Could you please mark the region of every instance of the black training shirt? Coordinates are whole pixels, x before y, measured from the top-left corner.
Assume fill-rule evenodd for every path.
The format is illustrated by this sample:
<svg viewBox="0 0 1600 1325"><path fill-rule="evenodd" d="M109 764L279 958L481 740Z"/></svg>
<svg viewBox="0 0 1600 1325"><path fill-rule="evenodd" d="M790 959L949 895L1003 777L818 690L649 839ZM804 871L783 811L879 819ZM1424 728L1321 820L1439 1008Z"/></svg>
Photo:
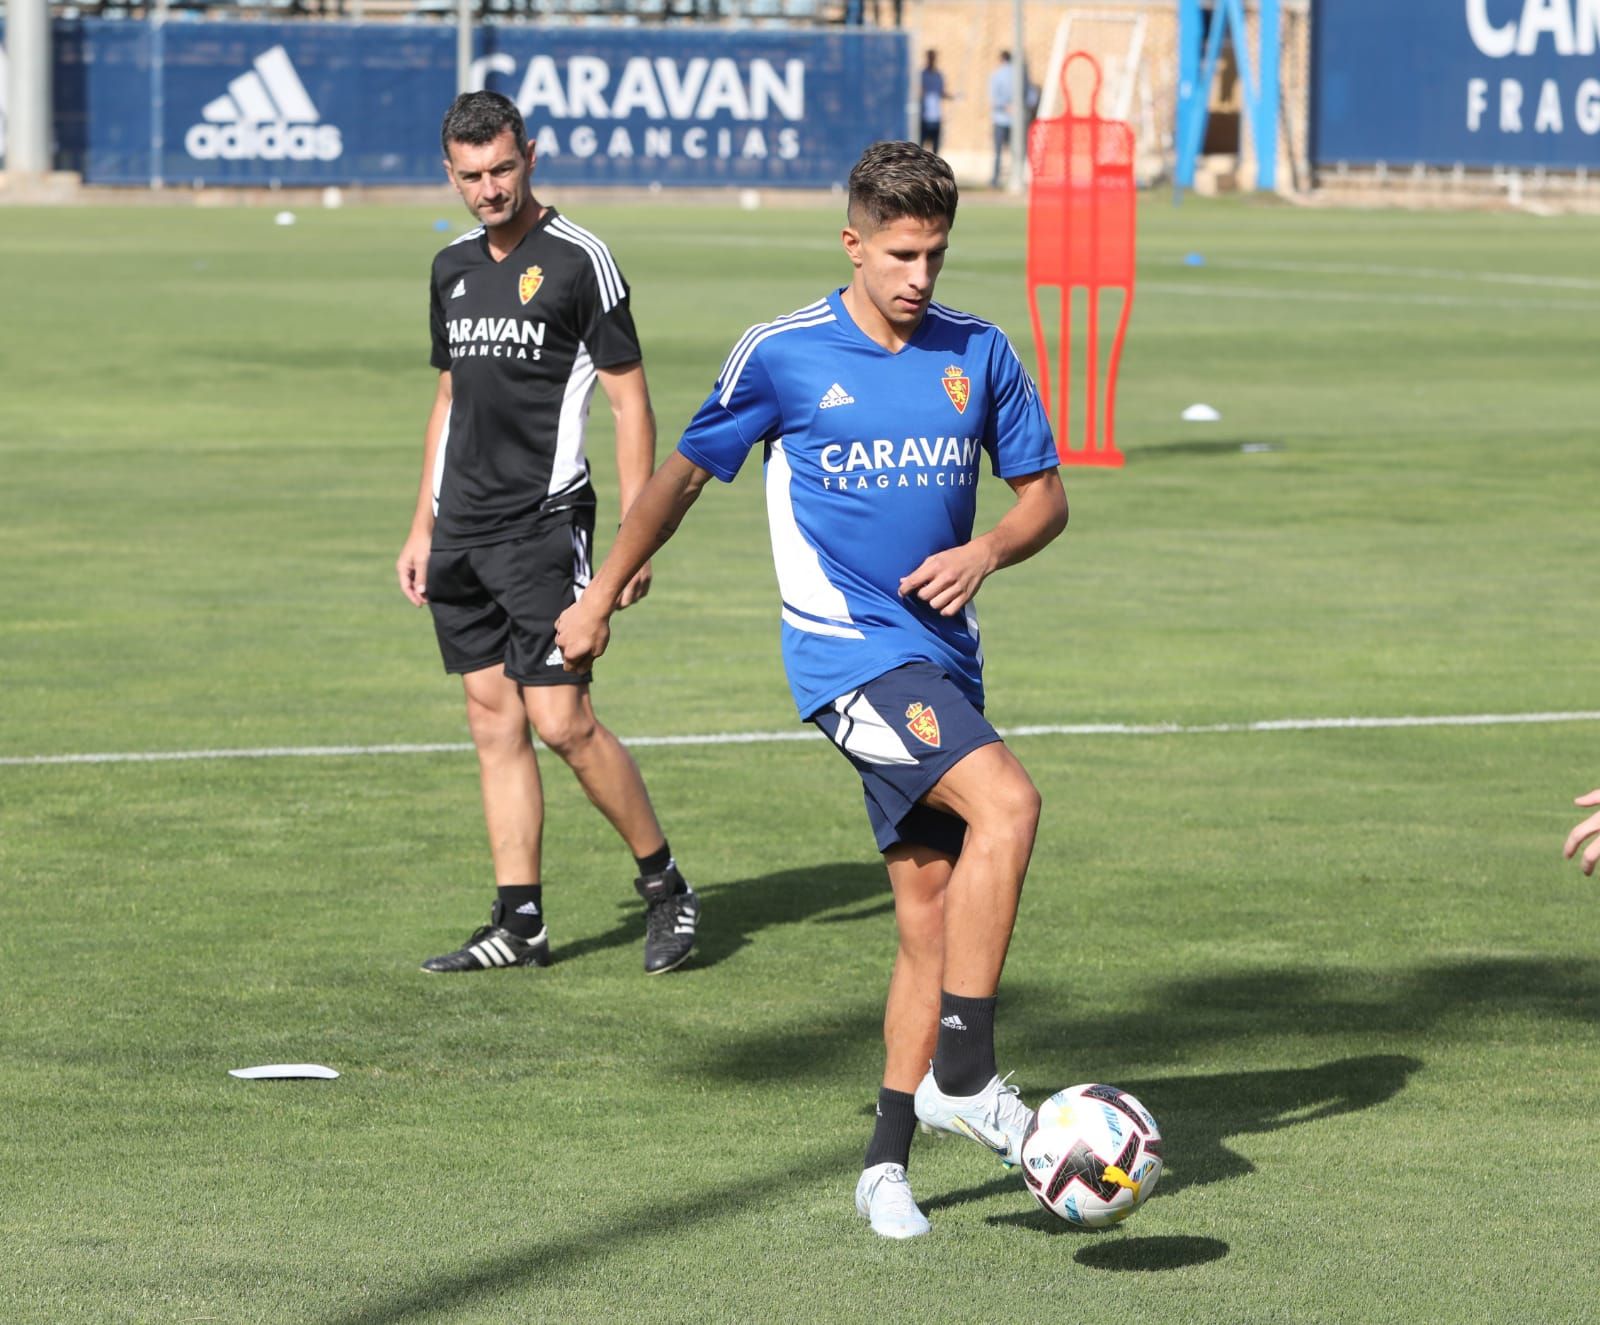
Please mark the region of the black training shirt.
<svg viewBox="0 0 1600 1325"><path fill-rule="evenodd" d="M474 546L525 536L552 510L593 503L585 445L586 424L599 369L619 368L642 359L629 305L629 288L605 244L551 208L502 262L490 256L483 227L466 233L436 255L432 268L430 313L433 367L451 372L453 399L434 465L435 548Z"/></svg>

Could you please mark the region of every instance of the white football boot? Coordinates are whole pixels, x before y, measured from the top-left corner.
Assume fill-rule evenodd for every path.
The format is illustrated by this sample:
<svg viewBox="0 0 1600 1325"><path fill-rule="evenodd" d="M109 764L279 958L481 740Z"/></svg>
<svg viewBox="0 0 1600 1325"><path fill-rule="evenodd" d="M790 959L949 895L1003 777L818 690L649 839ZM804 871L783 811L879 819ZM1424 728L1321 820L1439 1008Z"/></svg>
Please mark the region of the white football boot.
<svg viewBox="0 0 1600 1325"><path fill-rule="evenodd" d="M865 1169L860 1176L855 1195L855 1203L858 1213L869 1220L874 1232L887 1238L902 1239L928 1234L931 1226L913 1197L904 1167L895 1163L883 1163Z"/></svg>
<svg viewBox="0 0 1600 1325"><path fill-rule="evenodd" d="M914 1099L915 1112L919 1121L937 1129L968 1137L996 1155L1007 1168L1020 1164L1022 1142L1034 1118L1034 1112L1021 1101L1018 1088L1008 1084L1010 1075L1003 1079L996 1076L977 1094L965 1097L948 1095L938 1089L931 1068L916 1088Z"/></svg>

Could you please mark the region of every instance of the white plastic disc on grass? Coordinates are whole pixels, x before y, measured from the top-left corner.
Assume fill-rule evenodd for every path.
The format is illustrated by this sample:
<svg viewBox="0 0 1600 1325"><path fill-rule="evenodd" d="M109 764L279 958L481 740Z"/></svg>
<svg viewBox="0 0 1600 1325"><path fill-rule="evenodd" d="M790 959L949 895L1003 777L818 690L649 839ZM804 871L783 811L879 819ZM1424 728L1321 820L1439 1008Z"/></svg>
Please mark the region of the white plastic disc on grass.
<svg viewBox="0 0 1600 1325"><path fill-rule="evenodd" d="M295 224L297 219L294 212L285 210L277 213L274 218L275 225L283 226L291 226Z"/></svg>
<svg viewBox="0 0 1600 1325"><path fill-rule="evenodd" d="M328 1067L317 1064L272 1064L230 1070L229 1074L238 1078L250 1080L269 1079L337 1079L341 1073Z"/></svg>
<svg viewBox="0 0 1600 1325"><path fill-rule="evenodd" d="M1221 418L1220 412L1206 403L1195 403L1183 410L1181 417L1182 421L1195 422L1218 422Z"/></svg>

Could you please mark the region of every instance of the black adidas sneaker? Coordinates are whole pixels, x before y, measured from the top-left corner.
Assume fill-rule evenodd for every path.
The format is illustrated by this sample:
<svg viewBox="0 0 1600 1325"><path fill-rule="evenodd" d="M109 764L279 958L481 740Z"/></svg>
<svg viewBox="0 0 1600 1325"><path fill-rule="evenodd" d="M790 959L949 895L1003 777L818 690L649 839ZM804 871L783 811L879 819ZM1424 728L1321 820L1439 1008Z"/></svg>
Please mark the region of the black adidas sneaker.
<svg viewBox="0 0 1600 1325"><path fill-rule="evenodd" d="M497 898L492 910L490 923L477 929L462 947L456 951L431 958L422 963L421 970L431 973L449 973L521 966L547 967L551 960L547 930L543 925L531 939L525 939L504 928L500 923L504 916L504 904Z"/></svg>
<svg viewBox="0 0 1600 1325"><path fill-rule="evenodd" d="M661 873L636 879L634 886L647 903L644 967L647 974L659 974L675 969L687 959L693 947L700 910L700 900L683 878L673 861Z"/></svg>

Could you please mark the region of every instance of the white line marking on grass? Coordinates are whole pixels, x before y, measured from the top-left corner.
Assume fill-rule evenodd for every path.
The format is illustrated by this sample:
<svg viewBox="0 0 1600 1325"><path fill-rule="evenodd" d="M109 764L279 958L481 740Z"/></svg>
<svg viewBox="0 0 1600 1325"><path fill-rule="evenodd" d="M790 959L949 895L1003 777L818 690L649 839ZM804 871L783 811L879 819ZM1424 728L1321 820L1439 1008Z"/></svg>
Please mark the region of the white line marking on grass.
<svg viewBox="0 0 1600 1325"><path fill-rule="evenodd" d="M1580 311L1600 311L1600 302L1574 299L1543 300L1418 293L1363 292L1333 289L1259 287L1195 282L1144 281L1137 287L1138 291L1207 298L1227 298L1281 302L1300 301L1417 306L1535 310L1547 312Z"/></svg>
<svg viewBox="0 0 1600 1325"><path fill-rule="evenodd" d="M1224 270L1235 269L1314 274L1393 277L1406 279L1458 281L1593 292L1600 292L1600 280L1569 276L1390 265L1221 258L1208 261L1208 265ZM1168 262L1177 266L1183 259L1171 258Z"/></svg>
<svg viewBox="0 0 1600 1325"><path fill-rule="evenodd" d="M998 729L1002 737L1053 736L1156 736L1411 728L1468 727L1572 723L1600 721L1600 711L1540 712L1541 713L1278 719L1236 723L1198 724L1139 724L1105 723L1027 725ZM274 747L151 752L114 752L0 757L0 766L31 767L58 765L177 762L236 759L353 757L471 752L471 743L448 743ZM623 737L625 745L638 748L780 743L821 739L821 733L809 728L796 730Z"/></svg>
<svg viewBox="0 0 1600 1325"><path fill-rule="evenodd" d="M1583 292L1600 292L1600 279L1561 275L1395 265L1226 258L1208 258L1206 266L1219 270L1246 270L1336 276L1368 276L1522 286ZM701 246L768 249L774 241L770 235L739 232L697 232L693 234L668 233L653 237L652 242ZM963 244L959 256L964 260L1016 262L1019 251L1013 247L997 248L976 244ZM837 240L784 239L784 248L834 252L839 248ZM1187 265L1181 255L1165 254L1151 261L1166 266ZM945 273L942 279L970 275L959 268Z"/></svg>
<svg viewBox="0 0 1600 1325"><path fill-rule="evenodd" d="M1545 712L1544 713L1276 719L1251 722L1190 725L1174 724L1098 724L1023 726L1000 730L1003 736L1055 735L1180 735L1409 728L1464 727L1566 723L1600 721L1600 711Z"/></svg>

